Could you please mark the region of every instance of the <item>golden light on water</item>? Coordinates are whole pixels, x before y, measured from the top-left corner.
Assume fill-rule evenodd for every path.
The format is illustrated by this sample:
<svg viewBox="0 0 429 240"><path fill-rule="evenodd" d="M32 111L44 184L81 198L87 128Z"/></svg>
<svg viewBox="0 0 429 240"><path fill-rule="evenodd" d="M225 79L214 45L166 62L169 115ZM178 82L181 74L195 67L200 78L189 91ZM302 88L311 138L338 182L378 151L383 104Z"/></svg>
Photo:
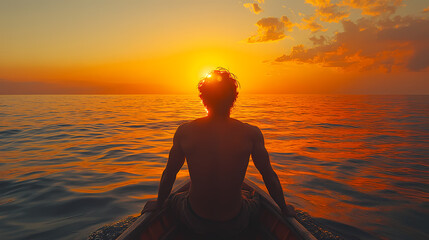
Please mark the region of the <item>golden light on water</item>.
<svg viewBox="0 0 429 240"><path fill-rule="evenodd" d="M317 95L250 95L240 95L231 116L248 124L256 125L262 130L273 167L278 175L288 202L318 218L323 218L369 230L378 222L397 221L398 226L402 224L402 212L409 212L410 207L421 212L427 194L421 189L428 165L423 153L427 144L421 138L410 138L424 132L424 109L427 99L420 96L343 96ZM112 214L119 217L139 212L145 200L155 198L158 184L166 163L174 134L178 126L184 122L203 117L207 114L197 94L191 95L125 95L119 96L105 95L5 96L1 106L6 117L4 127L0 129L12 142L1 152L5 163L0 170L3 177L17 192L11 191L0 200L3 205L20 206L23 202L30 207L44 211L61 211L72 208L64 216L75 216L75 205L89 199L89 205L81 205L104 213L112 209L124 209ZM246 176L265 189L262 178L251 159ZM186 163L177 176L177 182L188 177L188 171ZM42 219L54 221L63 216L37 214ZM28 191L48 197L36 202ZM109 202L96 208L90 202L99 200ZM377 225L376 231L386 231L390 226ZM401 221L391 217L394 212L400 212ZM105 216L99 213L97 221L105 221ZM23 183L37 188L22 188ZM412 228L412 232L419 232L419 228ZM88 212L88 216L93 217L93 212ZM22 222L26 223L28 219L22 218ZM405 122L398 125L398 120Z"/></svg>

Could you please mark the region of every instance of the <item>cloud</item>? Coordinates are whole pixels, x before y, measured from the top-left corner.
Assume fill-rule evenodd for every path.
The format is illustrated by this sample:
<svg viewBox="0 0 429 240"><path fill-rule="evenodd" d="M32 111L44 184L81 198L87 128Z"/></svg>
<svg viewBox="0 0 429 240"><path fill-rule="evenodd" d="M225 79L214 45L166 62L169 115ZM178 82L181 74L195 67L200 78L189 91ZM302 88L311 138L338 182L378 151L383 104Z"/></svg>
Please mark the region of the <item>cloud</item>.
<svg viewBox="0 0 429 240"><path fill-rule="evenodd" d="M344 1L340 4L346 6L347 6L358 9L361 9L363 14L368 15L375 16L383 14L392 14L396 12L397 7L398 7L402 4L402 0L342 0Z"/></svg>
<svg viewBox="0 0 429 240"><path fill-rule="evenodd" d="M336 4L332 4L329 0L306 0L306 2L316 7L317 7L316 14L320 19L321 20L327 22L339 22L340 20L349 16L349 13L345 11L346 10Z"/></svg>
<svg viewBox="0 0 429 240"><path fill-rule="evenodd" d="M306 0L306 2L315 6L325 5L330 3L330 0Z"/></svg>
<svg viewBox="0 0 429 240"><path fill-rule="evenodd" d="M367 15L375 16L385 14L390 15L396 12L396 9L402 4L402 0L343 0L338 3L333 3L329 0L306 0L306 2L312 5L317 8L316 12L316 16L320 18L321 21L330 22L338 22L343 19L348 17L350 14L347 8L353 8L362 10L362 14Z"/></svg>
<svg viewBox="0 0 429 240"><path fill-rule="evenodd" d="M429 20L410 17L403 17L397 16L391 19L376 20L376 18L364 18L360 19L355 23L348 20L343 20L342 23L344 31L336 33L333 39L329 41L324 37L316 38L315 36L309 39L314 42L314 47L309 48L299 45L292 48L291 52L276 59L277 62L295 61L295 62L319 64L328 67L336 67L348 70L371 71L380 71L389 72L393 70L422 71L429 68Z"/></svg>
<svg viewBox="0 0 429 240"><path fill-rule="evenodd" d="M248 38L247 41L248 43L267 42L280 40L286 38L285 31L292 31L292 27L295 25L285 16L280 17L282 18L269 17L260 19L256 24L258 28L257 34L254 35Z"/></svg>
<svg viewBox="0 0 429 240"><path fill-rule="evenodd" d="M333 4L327 4L329 5L318 7L320 8L316 11L319 15L321 20L327 22L338 22L342 19L348 17L349 15L350 14L345 11L340 9L337 5Z"/></svg>
<svg viewBox="0 0 429 240"><path fill-rule="evenodd" d="M252 12L256 14L258 14L263 10L259 7L258 3L246 3L242 5L247 8Z"/></svg>
<svg viewBox="0 0 429 240"><path fill-rule="evenodd" d="M324 36L320 36L319 38L315 36L313 36L308 39L312 41L314 45L324 45L328 41Z"/></svg>
<svg viewBox="0 0 429 240"><path fill-rule="evenodd" d="M303 18L302 20L304 23L297 25L300 29L308 29L312 32L316 32L320 30L323 31L324 31L323 26L315 21L315 17L314 16L312 17Z"/></svg>

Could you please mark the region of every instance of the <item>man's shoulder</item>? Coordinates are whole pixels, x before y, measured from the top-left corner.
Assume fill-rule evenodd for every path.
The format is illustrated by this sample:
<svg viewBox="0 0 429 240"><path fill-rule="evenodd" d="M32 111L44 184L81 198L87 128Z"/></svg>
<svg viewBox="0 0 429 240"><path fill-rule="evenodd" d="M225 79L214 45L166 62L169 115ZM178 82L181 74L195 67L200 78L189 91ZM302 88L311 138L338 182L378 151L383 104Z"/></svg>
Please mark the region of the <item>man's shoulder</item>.
<svg viewBox="0 0 429 240"><path fill-rule="evenodd" d="M200 124L205 121L206 117L201 117L203 118L198 118L191 121L186 122L182 124L185 128L188 127L192 127Z"/></svg>
<svg viewBox="0 0 429 240"><path fill-rule="evenodd" d="M196 128L197 127L204 124L207 120L207 119L208 118L204 117L203 118L199 118L194 120L182 123L178 128L177 131L183 132L184 131L189 131ZM259 128L257 126L247 123L241 121L233 118L231 118L232 123L237 126L246 131L254 134L258 134L261 132Z"/></svg>
<svg viewBox="0 0 429 240"><path fill-rule="evenodd" d="M182 131L189 127L189 126L192 122L193 121L189 121L187 122L183 122L178 126L176 131Z"/></svg>
<svg viewBox="0 0 429 240"><path fill-rule="evenodd" d="M199 124L203 119L204 118L199 118L194 120L181 123L177 129L177 131L187 131L188 129L193 127Z"/></svg>
<svg viewBox="0 0 429 240"><path fill-rule="evenodd" d="M236 124L244 128L245 128L245 130L250 132L252 133L256 133L260 131L258 127L254 125L252 125L248 123L243 122L239 120L231 118L235 123Z"/></svg>

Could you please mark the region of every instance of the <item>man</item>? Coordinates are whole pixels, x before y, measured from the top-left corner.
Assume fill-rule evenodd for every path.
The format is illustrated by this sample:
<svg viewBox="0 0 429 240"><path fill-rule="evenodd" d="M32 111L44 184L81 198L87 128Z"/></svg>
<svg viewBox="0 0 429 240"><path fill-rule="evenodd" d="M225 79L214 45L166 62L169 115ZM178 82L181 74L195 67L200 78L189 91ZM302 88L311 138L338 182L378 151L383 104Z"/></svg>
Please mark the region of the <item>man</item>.
<svg viewBox="0 0 429 240"><path fill-rule="evenodd" d="M242 196L241 187L244 179L250 156L252 156L254 164L261 174L265 184L271 196L278 205L285 216L295 216L294 207L285 203L283 192L278 177L271 166L268 153L264 145L264 138L258 127L243 123L230 117L230 112L238 94L237 90L238 84L234 75L227 70L219 67L201 80L198 86L201 98L208 112L207 116L179 126L174 136L173 143L167 164L161 178L157 201L151 201L147 203L143 212L159 209L164 205L170 193L177 174L186 159L188 166L191 182L190 191L179 195L170 197L170 201L182 222L192 230L204 234L221 230L236 235L248 225L250 217L257 207L254 201Z"/></svg>

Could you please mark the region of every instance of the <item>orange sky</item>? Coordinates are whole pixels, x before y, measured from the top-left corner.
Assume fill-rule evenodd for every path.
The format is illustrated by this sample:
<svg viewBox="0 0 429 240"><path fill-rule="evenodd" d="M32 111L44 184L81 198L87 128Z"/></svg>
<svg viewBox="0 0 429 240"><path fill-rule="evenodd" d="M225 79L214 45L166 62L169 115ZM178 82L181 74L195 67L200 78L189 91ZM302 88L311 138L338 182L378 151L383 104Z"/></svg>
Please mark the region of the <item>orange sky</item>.
<svg viewBox="0 0 429 240"><path fill-rule="evenodd" d="M371 1L341 0L337 1L319 0L286 1L282 0L234 1L227 0L211 1L163 1L145 2L134 0L116 1L112 0L40 1L23 0L19 1L6 0L0 3L0 94L45 94L77 93L86 94L163 93L195 93L197 83L206 72L218 66L226 67L238 76L243 93L282 93L429 94L429 3L425 1L377 0Z"/></svg>

